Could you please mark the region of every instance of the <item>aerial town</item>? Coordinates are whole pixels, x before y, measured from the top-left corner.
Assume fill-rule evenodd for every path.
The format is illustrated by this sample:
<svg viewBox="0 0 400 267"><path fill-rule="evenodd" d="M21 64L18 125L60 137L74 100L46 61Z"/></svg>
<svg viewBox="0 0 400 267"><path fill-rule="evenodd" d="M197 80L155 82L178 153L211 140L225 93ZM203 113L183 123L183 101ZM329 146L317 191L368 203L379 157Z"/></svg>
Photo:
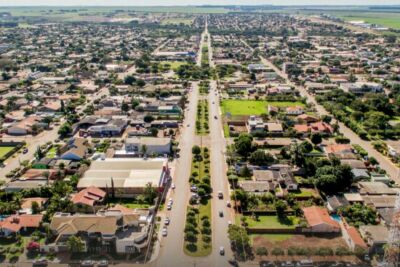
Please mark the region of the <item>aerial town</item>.
<svg viewBox="0 0 400 267"><path fill-rule="evenodd" d="M315 14L266 10L259 12L253 7L194 7L194 11L159 9L90 8L84 9L44 7L40 9L0 8L0 266L152 266L156 267L293 266L367 266L398 267L400 261L400 28L361 21L348 21L322 11Z"/></svg>

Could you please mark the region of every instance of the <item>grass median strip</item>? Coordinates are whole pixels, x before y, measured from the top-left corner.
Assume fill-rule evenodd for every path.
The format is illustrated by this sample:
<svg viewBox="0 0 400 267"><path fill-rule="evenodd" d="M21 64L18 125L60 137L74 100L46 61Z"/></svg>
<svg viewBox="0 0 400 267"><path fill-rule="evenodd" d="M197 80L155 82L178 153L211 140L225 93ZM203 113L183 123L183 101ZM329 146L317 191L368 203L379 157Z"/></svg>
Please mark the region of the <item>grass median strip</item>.
<svg viewBox="0 0 400 267"><path fill-rule="evenodd" d="M191 174L189 181L192 187L196 188L190 199L187 211L185 228L184 230L185 234L184 249L185 254L195 257L201 257L209 255L212 251L211 238L211 204L210 195L211 191L210 168L209 152L208 148L201 148L195 145L192 150L193 158L191 169Z"/></svg>
<svg viewBox="0 0 400 267"><path fill-rule="evenodd" d="M196 134L199 135L205 135L209 133L209 128L208 117L209 113L208 108L208 104L207 100L199 100L198 102L197 109L196 128Z"/></svg>

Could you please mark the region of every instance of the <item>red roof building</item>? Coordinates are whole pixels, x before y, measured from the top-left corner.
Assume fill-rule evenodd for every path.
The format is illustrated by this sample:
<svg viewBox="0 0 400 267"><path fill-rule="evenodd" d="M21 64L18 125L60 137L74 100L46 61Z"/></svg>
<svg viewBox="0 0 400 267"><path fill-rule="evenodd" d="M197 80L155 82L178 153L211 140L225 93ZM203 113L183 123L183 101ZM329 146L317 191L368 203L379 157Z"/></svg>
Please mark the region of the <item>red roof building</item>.
<svg viewBox="0 0 400 267"><path fill-rule="evenodd" d="M326 208L324 208L316 206L313 206L309 207L303 208L303 212L308 225L308 227L307 231L317 233L336 233L340 232L340 227L339 223L331 218Z"/></svg>
<svg viewBox="0 0 400 267"><path fill-rule="evenodd" d="M29 228L37 228L39 227L43 217L43 215L30 215L24 214L22 215L13 215L4 219L4 220L0 221L0 232L1 232L6 236L10 235L11 234L20 232L21 230L25 230Z"/></svg>
<svg viewBox="0 0 400 267"><path fill-rule="evenodd" d="M84 205L93 207L95 204L100 203L103 201L105 196L106 196L106 192L94 186L90 186L82 190L76 194L72 196L71 201L76 205Z"/></svg>

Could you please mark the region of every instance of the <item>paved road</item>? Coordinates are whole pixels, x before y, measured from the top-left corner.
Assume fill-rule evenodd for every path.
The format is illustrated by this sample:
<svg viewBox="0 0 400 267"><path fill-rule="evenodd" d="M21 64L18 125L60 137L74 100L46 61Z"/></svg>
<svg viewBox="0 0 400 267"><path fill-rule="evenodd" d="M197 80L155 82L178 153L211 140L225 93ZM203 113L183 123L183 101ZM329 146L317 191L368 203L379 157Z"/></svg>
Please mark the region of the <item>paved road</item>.
<svg viewBox="0 0 400 267"><path fill-rule="evenodd" d="M377 159L380 164L380 167L385 170L390 177L398 184L400 185L400 176L399 169L391 160L374 149L370 141L363 140L355 133L343 123L339 122L339 131L345 136L350 139L352 144L357 144L367 151L369 155ZM309 102L314 104L317 111L320 115L330 115L322 105L318 104L314 96L308 93L308 91L302 86L298 86L291 82L286 74L274 65L272 62L261 56L260 57L261 61L267 66L274 70L280 76L285 79L286 83L294 87L299 91L302 96L307 98ZM252 49L244 40L242 41L245 45Z"/></svg>
<svg viewBox="0 0 400 267"><path fill-rule="evenodd" d="M216 81L210 81L211 89L208 97L209 101L210 126L211 170L212 186L213 190L212 207L213 251L211 255L213 266L229 266L228 260L233 258L233 254L230 247L230 243L227 232L228 230L228 221L234 222L234 213L232 209L228 208L226 204L230 197L228 179L227 181L226 172L227 168L225 156L226 146L226 141L223 134L222 123L219 105L219 98L217 94L217 86ZM225 255L221 256L219 253L219 249L222 245L225 250ZM219 191L223 192L223 200L218 199L217 194ZM218 216L221 210L223 213L223 217Z"/></svg>
<svg viewBox="0 0 400 267"><path fill-rule="evenodd" d="M172 267L189 266L195 261L184 254L183 249L184 233L183 231L185 224L186 211L189 198L190 187L189 183L190 169L192 157L191 149L195 143L195 134L194 129L195 125L198 96L198 84L194 83L193 89L189 94L189 100L188 111L186 111L181 137L179 142L180 156L176 163L175 173L173 175L173 182L176 186L176 190L169 196L173 199L174 203L171 211L166 214L170 219L171 223L168 227L168 236L161 239L161 246L158 259L154 262L153 266L168 267Z"/></svg>

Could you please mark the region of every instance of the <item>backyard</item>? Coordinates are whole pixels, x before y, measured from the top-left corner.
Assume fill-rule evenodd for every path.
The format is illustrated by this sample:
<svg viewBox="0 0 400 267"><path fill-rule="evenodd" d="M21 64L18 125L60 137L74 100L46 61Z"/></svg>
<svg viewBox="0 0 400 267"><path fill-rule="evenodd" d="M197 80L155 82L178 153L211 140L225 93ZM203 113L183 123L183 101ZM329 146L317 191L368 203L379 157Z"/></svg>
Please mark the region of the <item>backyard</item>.
<svg viewBox="0 0 400 267"><path fill-rule="evenodd" d="M246 224L247 222L249 228L280 229L294 229L297 224L299 223L299 219L297 217L293 216L289 216L283 219L279 219L278 216L272 215L264 215L262 216L257 216L257 218L250 216L244 216L246 219ZM235 218L237 224L240 224L242 215L237 215Z"/></svg>
<svg viewBox="0 0 400 267"><path fill-rule="evenodd" d="M268 105L277 107L282 108L294 106L304 106L303 102L276 101L272 102L268 101L254 100L223 100L221 103L221 107L224 114L229 113L233 116L259 115L267 113L267 109Z"/></svg>

